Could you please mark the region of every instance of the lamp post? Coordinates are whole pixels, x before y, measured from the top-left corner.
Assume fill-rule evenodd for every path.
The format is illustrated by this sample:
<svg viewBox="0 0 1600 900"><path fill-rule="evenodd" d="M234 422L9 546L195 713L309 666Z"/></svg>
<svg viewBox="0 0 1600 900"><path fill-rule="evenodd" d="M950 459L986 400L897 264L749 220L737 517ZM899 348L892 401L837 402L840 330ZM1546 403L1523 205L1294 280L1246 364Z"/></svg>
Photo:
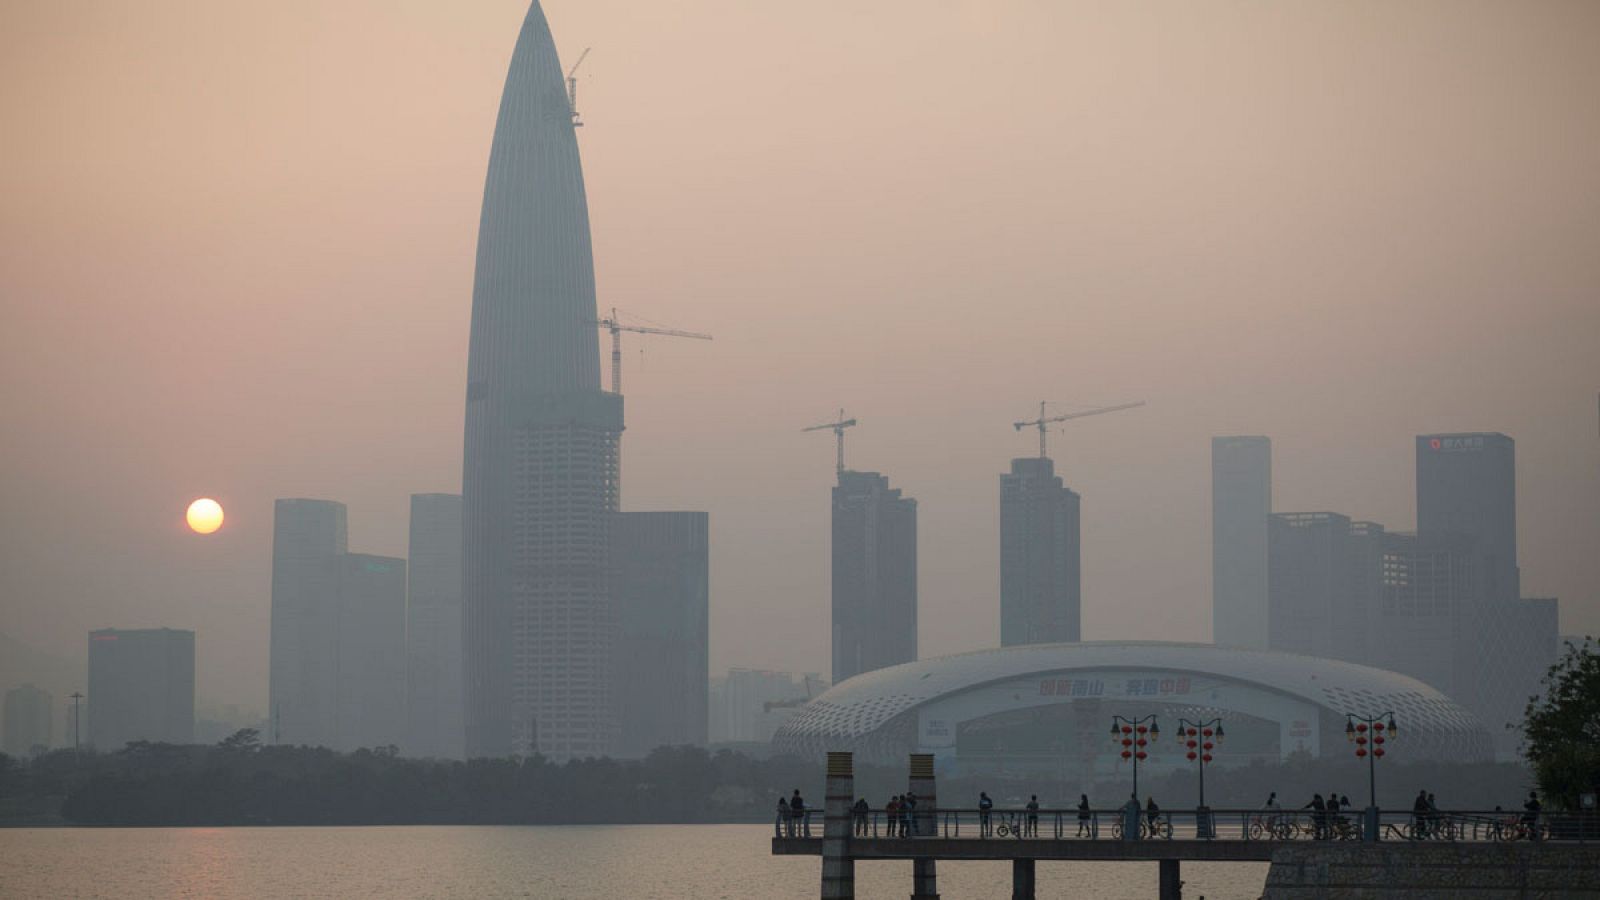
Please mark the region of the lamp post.
<svg viewBox="0 0 1600 900"><path fill-rule="evenodd" d="M1199 777L1199 798L1197 810L1197 829L1199 838L1208 839L1215 837L1204 795L1204 775L1207 765L1212 762L1212 749L1225 738L1222 721L1220 717L1204 721L1196 721L1180 718L1177 737L1186 749L1186 759L1197 762Z"/></svg>
<svg viewBox="0 0 1600 900"><path fill-rule="evenodd" d="M1386 754L1384 744L1397 737L1397 727L1393 712L1389 711L1375 716L1366 716L1348 712L1345 733L1347 741L1355 744L1355 757L1367 759L1369 767L1369 805L1364 814L1364 841L1375 842L1379 839L1378 807L1376 802L1375 781L1375 761Z"/></svg>
<svg viewBox="0 0 1600 900"><path fill-rule="evenodd" d="M1110 732L1113 739L1120 741L1122 760L1133 760L1133 797L1131 807L1124 812L1124 839L1137 840L1139 836L1138 770L1140 761L1147 757L1146 747L1160 735L1155 713L1141 717L1126 717L1114 714Z"/></svg>

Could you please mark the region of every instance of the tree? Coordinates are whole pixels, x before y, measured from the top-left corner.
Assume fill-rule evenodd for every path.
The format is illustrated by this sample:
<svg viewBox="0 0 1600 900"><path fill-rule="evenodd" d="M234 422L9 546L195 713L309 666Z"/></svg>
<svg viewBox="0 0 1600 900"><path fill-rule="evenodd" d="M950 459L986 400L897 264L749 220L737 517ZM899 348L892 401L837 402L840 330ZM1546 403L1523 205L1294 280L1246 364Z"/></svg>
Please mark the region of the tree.
<svg viewBox="0 0 1600 900"><path fill-rule="evenodd" d="M1593 639L1586 638L1581 645L1568 643L1564 654L1543 679L1544 692L1529 699L1525 714L1523 752L1534 769L1535 775L1546 802L1559 809L1576 810L1580 794L1600 791L1600 657Z"/></svg>
<svg viewBox="0 0 1600 900"><path fill-rule="evenodd" d="M260 731L253 728L242 728L220 742L217 746L224 751L253 752L260 748Z"/></svg>

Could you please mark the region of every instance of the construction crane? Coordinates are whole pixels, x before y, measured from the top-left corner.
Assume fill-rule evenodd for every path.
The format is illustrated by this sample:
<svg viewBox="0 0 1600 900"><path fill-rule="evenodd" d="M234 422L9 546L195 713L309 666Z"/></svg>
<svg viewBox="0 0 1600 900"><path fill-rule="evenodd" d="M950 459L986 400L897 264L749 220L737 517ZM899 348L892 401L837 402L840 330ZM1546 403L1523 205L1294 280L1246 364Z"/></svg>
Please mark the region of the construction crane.
<svg viewBox="0 0 1600 900"><path fill-rule="evenodd" d="M612 355L611 384L613 393L621 395L621 358L620 335L624 331L633 333L679 337L706 340L712 340L712 336L708 334L664 328L628 325L620 323L616 309L613 308L609 317L591 321L589 323L609 330L612 340Z"/></svg>
<svg viewBox="0 0 1600 900"><path fill-rule="evenodd" d="M846 418L844 409L840 408L838 415L838 420L830 423L823 423L802 428L802 433L827 429L835 432L837 444L837 472L843 472L845 468L844 461L844 430L857 425L857 420L853 418Z"/></svg>
<svg viewBox="0 0 1600 900"><path fill-rule="evenodd" d="M1026 427L1037 427L1039 438L1039 458L1046 458L1046 439L1047 429L1050 424L1078 418L1108 413L1146 405L1144 401L1133 402L1047 417L1045 413L1045 402L1040 402L1040 413L1038 418L1034 420L1014 422L1014 429L1020 431Z"/></svg>
<svg viewBox="0 0 1600 900"><path fill-rule="evenodd" d="M576 73L592 48L586 48L569 71L566 78L571 119L573 127L582 127L583 123L580 118L576 104L577 84Z"/></svg>
<svg viewBox="0 0 1600 900"><path fill-rule="evenodd" d="M804 676L804 688L807 696L803 698L798 697L775 701L764 701L763 706L763 713L769 713L775 709L793 708L803 706L815 697L821 691L813 689L813 681L820 688L824 685L819 677L808 674Z"/></svg>

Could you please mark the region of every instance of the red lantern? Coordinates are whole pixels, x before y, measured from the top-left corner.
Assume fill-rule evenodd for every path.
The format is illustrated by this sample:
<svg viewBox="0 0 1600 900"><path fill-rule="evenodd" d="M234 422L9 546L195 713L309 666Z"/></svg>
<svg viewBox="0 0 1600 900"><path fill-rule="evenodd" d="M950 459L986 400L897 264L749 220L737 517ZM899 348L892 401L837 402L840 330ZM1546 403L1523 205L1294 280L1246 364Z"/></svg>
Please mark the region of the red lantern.
<svg viewBox="0 0 1600 900"><path fill-rule="evenodd" d="M1367 750L1363 747L1364 748L1359 748L1355 751L1355 755L1359 758L1364 758L1367 754ZM1123 755L1126 756L1126 753Z"/></svg>
<svg viewBox="0 0 1600 900"><path fill-rule="evenodd" d="M1359 745L1363 745L1367 744L1368 740L1365 736L1361 736L1356 739L1356 743Z"/></svg>
<svg viewBox="0 0 1600 900"><path fill-rule="evenodd" d="M1148 730L1146 726L1140 725L1136 727L1139 734L1145 734Z"/></svg>
<svg viewBox="0 0 1600 900"><path fill-rule="evenodd" d="M1386 753L1382 747L1378 747L1373 750L1374 756L1380 758Z"/></svg>
<svg viewBox="0 0 1600 900"><path fill-rule="evenodd" d="M1197 754L1193 751L1189 751L1186 755L1188 760L1192 761L1197 758Z"/></svg>
<svg viewBox="0 0 1600 900"><path fill-rule="evenodd" d="M1385 742L1385 737L1382 735L1376 735L1373 740L1374 743L1380 745Z"/></svg>
<svg viewBox="0 0 1600 900"><path fill-rule="evenodd" d="M1121 751L1121 758L1125 760L1131 757L1131 752L1126 750Z"/></svg>
<svg viewBox="0 0 1600 900"><path fill-rule="evenodd" d="M1382 722L1376 722L1373 726L1374 730L1379 731L1383 731L1385 728L1385 724Z"/></svg>
<svg viewBox="0 0 1600 900"><path fill-rule="evenodd" d="M1203 749L1208 751L1214 749L1214 743L1208 741L1203 744Z"/></svg>
<svg viewBox="0 0 1600 900"><path fill-rule="evenodd" d="M1212 737L1214 733L1212 729L1207 728L1203 731L1204 737Z"/></svg>
<svg viewBox="0 0 1600 900"><path fill-rule="evenodd" d="M1136 754L1138 759L1143 760L1147 758L1147 754L1143 751L1140 751Z"/></svg>
<svg viewBox="0 0 1600 900"><path fill-rule="evenodd" d="M1363 733L1367 731L1368 727L1366 723L1361 723L1356 726L1356 730Z"/></svg>
<svg viewBox="0 0 1600 900"><path fill-rule="evenodd" d="M1142 747L1147 746L1147 740L1143 738L1139 738L1136 742L1137 746Z"/></svg>
<svg viewBox="0 0 1600 900"><path fill-rule="evenodd" d="M1123 738L1121 741L1121 745L1124 747L1128 747L1132 745L1132 740L1128 738Z"/></svg>
<svg viewBox="0 0 1600 900"><path fill-rule="evenodd" d="M1133 729L1129 726L1125 725L1121 728L1122 733L1126 735L1131 733Z"/></svg>
<svg viewBox="0 0 1600 900"><path fill-rule="evenodd" d="M1209 754L1205 754L1203 757L1203 761L1207 763L1212 762L1212 756Z"/></svg>
<svg viewBox="0 0 1600 900"><path fill-rule="evenodd" d="M1186 742L1186 746L1191 749L1197 748L1197 742L1194 740L1190 740Z"/></svg>

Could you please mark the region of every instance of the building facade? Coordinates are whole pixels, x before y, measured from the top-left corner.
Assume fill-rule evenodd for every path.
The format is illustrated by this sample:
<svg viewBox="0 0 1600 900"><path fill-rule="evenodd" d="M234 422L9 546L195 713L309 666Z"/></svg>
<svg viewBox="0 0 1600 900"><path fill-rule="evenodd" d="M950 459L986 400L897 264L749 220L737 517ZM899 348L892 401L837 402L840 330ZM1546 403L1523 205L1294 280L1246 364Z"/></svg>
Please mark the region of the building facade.
<svg viewBox="0 0 1600 900"><path fill-rule="evenodd" d="M0 749L14 758L24 758L53 746L52 699L49 693L31 684L24 684L6 692L0 718Z"/></svg>
<svg viewBox="0 0 1600 900"><path fill-rule="evenodd" d="M1416 438L1416 492L1418 535L1425 537L1464 536L1472 539L1486 566L1483 595L1487 601L1520 599L1520 572L1517 559L1515 491L1515 448L1513 439L1497 433L1424 434Z"/></svg>
<svg viewBox="0 0 1600 900"><path fill-rule="evenodd" d="M463 705L462 500L458 494L412 494L410 508L406 621L407 738L404 746L408 755L452 759L464 759Z"/></svg>
<svg viewBox="0 0 1600 900"><path fill-rule="evenodd" d="M708 514L703 512L619 512L612 537L615 562L614 600L619 624L616 653L615 695L620 732L617 753L625 757L642 757L658 746L704 745L708 738L709 625L709 573Z"/></svg>
<svg viewBox="0 0 1600 900"><path fill-rule="evenodd" d="M406 738L405 692L406 686L406 560L367 554L346 554L339 558L334 695L336 699L334 737L327 745L342 751L400 745Z"/></svg>
<svg viewBox="0 0 1600 900"><path fill-rule="evenodd" d="M1081 640L1081 550L1080 497L1055 476L1051 459L1041 457L1013 459L1010 473L1000 476L1000 597L1002 646Z"/></svg>
<svg viewBox="0 0 1600 900"><path fill-rule="evenodd" d="M1271 440L1264 436L1227 436L1212 438L1212 542L1213 642L1220 646L1263 649L1269 646L1268 622L1269 566L1269 517L1271 513Z"/></svg>
<svg viewBox="0 0 1600 900"><path fill-rule="evenodd" d="M195 737L195 632L186 630L161 628L153 629L103 629L89 633L89 700L92 705L85 732L89 743L102 752L115 752L132 740L190 745Z"/></svg>
<svg viewBox="0 0 1600 900"><path fill-rule="evenodd" d="M612 693L614 624L609 585L610 531L617 508L617 443L622 427L622 397L600 391L593 260L585 190L572 116L553 39L539 2L531 4L512 56L492 142L480 224L469 343L463 482L466 755L476 757L536 751L558 759L612 753L618 732Z"/></svg>
<svg viewBox="0 0 1600 900"><path fill-rule="evenodd" d="M709 726L711 743L720 744L767 744L782 724L795 715L806 703L826 690L829 683L817 673L808 673L798 676L789 672L736 668L711 681Z"/></svg>
<svg viewBox="0 0 1600 900"><path fill-rule="evenodd" d="M1377 536L1384 533L1380 525L1354 522L1344 515L1330 512L1274 513L1269 519L1269 649L1367 663L1371 657L1369 644L1379 592Z"/></svg>
<svg viewBox="0 0 1600 900"><path fill-rule="evenodd" d="M878 473L841 470L832 497L832 675L835 684L860 673L917 659L917 502L891 487L887 478Z"/></svg>
<svg viewBox="0 0 1600 900"><path fill-rule="evenodd" d="M312 499L280 499L275 502L272 561L268 728L267 738L270 743L332 745L336 731L334 688L337 672L337 605L340 557L348 551L347 510L343 503Z"/></svg>

